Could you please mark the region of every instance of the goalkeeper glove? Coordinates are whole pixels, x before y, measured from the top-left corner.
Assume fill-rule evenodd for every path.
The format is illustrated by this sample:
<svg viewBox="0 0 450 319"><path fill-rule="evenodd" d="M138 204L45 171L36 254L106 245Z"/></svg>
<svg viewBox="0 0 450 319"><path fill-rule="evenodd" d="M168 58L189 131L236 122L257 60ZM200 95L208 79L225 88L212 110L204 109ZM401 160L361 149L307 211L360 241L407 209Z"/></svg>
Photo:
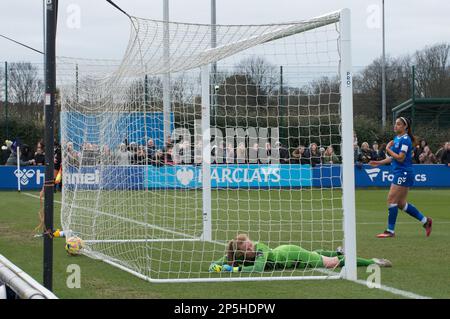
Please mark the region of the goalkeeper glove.
<svg viewBox="0 0 450 319"><path fill-rule="evenodd" d="M240 267L233 267L229 265L223 265L221 271L224 272L238 272L240 271Z"/></svg>
<svg viewBox="0 0 450 319"><path fill-rule="evenodd" d="M211 272L221 272L222 270L222 266L214 263L211 263L211 264L208 271Z"/></svg>

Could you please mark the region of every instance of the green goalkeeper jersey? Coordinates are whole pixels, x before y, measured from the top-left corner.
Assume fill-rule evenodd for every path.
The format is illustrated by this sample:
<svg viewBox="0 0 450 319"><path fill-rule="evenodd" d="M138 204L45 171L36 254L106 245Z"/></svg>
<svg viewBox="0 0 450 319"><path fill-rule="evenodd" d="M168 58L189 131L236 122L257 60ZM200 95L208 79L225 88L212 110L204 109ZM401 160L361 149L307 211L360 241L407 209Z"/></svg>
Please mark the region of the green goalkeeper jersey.
<svg viewBox="0 0 450 319"><path fill-rule="evenodd" d="M323 267L322 258L319 253L306 250L299 246L295 245L281 245L273 249L271 249L265 244L257 242L255 245L256 256L254 261L238 262L242 272L260 272L273 269L278 270L289 268L322 267ZM220 265L227 264L228 261L227 256L223 256L220 260L216 261L215 263Z"/></svg>

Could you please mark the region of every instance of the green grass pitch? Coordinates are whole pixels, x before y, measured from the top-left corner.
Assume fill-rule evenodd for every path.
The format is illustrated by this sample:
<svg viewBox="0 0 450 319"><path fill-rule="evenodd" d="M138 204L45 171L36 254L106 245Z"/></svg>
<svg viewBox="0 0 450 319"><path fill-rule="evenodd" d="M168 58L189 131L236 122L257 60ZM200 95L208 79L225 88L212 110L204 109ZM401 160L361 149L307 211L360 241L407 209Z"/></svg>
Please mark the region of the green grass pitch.
<svg viewBox="0 0 450 319"><path fill-rule="evenodd" d="M427 215L432 216L435 221L432 236L427 239L420 224L404 213L399 213L396 239L376 240L375 235L384 229L387 217L386 208L386 200L387 190L356 190L357 210L357 245L358 255L365 257L381 257L390 259L393 263L393 268L381 269L381 284L390 287L432 298L450 298L450 279L448 272L450 257L447 251L450 240L450 209L449 190L420 190L416 189L411 191L408 199ZM68 257L63 248L64 241L55 239L54 248L54 293L61 298L378 298L402 298L402 296L378 289L370 289L364 285L341 280L315 281L280 281L217 283L184 283L156 284L147 282L102 262L82 256ZM42 239L33 238L33 230L38 222L37 212L39 208L39 200L24 193L10 192L0 192L2 207L0 215L0 253L38 280L42 282ZM66 270L69 264L78 264L81 269L81 288L68 289L66 283L68 274ZM239 201L230 201L230 206L226 208L231 211L238 209L247 210L245 204L237 205ZM365 268L359 268L357 277L363 281L370 275ZM59 226L59 204L55 204L55 226ZM271 210L282 215L283 206L270 206ZM232 218L226 224L231 235ZM228 232L218 233L224 239L229 237ZM265 196L262 190L256 198ZM60 192L54 199L60 201ZM271 215L273 221L278 215ZM269 211L267 206L261 211ZM248 203L248 197L242 203ZM243 198L240 194L235 199ZM311 197L304 202L311 202ZM259 218L266 218L263 213ZM271 205L278 205L274 201Z"/></svg>

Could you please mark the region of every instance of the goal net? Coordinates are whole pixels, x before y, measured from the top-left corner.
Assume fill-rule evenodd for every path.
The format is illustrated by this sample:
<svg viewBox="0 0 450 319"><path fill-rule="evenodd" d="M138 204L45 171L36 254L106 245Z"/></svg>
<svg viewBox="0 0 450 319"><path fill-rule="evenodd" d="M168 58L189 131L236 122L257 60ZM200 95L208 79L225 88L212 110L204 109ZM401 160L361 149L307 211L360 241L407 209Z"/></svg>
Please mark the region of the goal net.
<svg viewBox="0 0 450 319"><path fill-rule="evenodd" d="M355 262L351 69L349 10L338 12L305 21L262 25L210 25L167 22L130 17L131 35L122 61L59 58L57 72L62 110L61 123L63 158L63 187L62 222L64 230L73 232L85 241L85 255L97 258L150 281L188 281L356 278ZM227 243L239 234L247 234L253 242L263 243L272 249L284 244L297 245L309 250L334 250L339 246L346 248L346 271L329 271L312 265L270 260L263 271L232 273L208 271L210 264L226 255Z"/></svg>

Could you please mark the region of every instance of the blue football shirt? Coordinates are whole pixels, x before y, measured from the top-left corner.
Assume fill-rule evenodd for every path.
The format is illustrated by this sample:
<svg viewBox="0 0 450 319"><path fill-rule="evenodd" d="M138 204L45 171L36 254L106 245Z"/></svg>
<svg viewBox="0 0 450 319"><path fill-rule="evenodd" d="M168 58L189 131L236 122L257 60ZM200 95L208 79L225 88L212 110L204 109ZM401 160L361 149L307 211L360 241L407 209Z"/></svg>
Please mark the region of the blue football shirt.
<svg viewBox="0 0 450 319"><path fill-rule="evenodd" d="M405 153L405 158L403 162L396 161L393 157L392 162L392 166L394 171L412 171L412 155L413 147L411 139L408 134L405 134L401 136L396 136L394 139L394 144L391 150L397 154L400 154L401 152Z"/></svg>

